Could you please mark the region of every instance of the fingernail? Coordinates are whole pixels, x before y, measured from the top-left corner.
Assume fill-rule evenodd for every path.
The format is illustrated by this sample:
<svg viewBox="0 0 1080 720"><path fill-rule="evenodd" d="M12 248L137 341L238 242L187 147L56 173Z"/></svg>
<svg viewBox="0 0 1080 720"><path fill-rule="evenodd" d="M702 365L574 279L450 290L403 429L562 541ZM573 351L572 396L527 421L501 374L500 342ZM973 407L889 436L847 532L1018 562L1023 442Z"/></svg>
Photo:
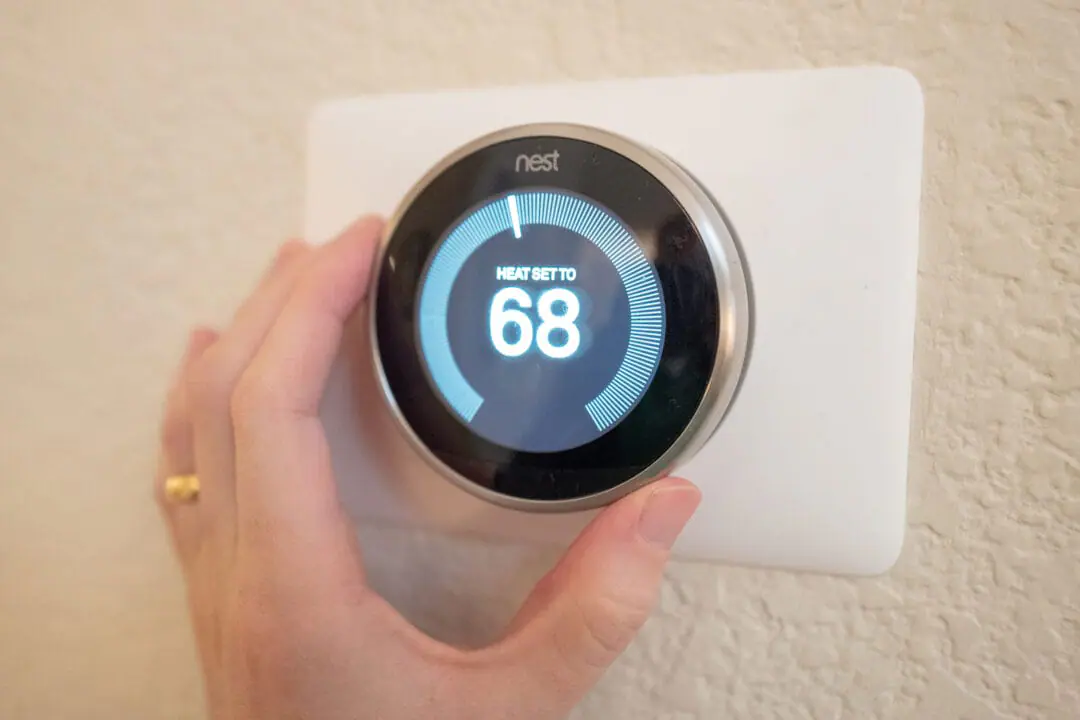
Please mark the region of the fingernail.
<svg viewBox="0 0 1080 720"><path fill-rule="evenodd" d="M638 521L638 533L646 541L665 550L671 548L700 503L701 497L700 491L692 485L686 484L654 491L647 499Z"/></svg>

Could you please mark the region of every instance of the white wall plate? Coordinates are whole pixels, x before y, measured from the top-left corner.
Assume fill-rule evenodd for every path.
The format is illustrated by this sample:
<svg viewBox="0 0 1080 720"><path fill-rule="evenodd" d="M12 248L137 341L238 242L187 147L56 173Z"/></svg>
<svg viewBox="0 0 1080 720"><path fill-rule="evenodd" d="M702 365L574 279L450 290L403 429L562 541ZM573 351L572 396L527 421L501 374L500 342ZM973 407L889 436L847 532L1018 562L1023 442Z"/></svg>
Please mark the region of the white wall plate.
<svg viewBox="0 0 1080 720"><path fill-rule="evenodd" d="M317 108L310 123L306 234L314 243L329 239L361 212L391 213L411 186L444 155L480 135L508 126L534 122L569 122L598 126L660 149L695 175L723 205L742 242L755 291L755 345L739 399L708 445L678 471L703 489L703 504L675 547L679 557L846 574L878 574L892 567L904 536L923 142L923 102L919 85L908 73L890 68L853 68L637 80L367 97L331 102ZM441 478L414 453L388 413L375 382L362 310L323 404L344 503L358 522L395 524L504 541L568 544L593 513L532 515L489 505Z"/></svg>

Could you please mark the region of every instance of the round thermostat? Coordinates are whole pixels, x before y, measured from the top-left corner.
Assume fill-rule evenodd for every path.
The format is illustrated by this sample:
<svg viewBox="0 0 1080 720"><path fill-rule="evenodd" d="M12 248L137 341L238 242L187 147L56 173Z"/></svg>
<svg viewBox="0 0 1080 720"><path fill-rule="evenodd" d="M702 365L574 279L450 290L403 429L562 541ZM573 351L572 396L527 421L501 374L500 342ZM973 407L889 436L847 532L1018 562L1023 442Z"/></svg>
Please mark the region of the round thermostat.
<svg viewBox="0 0 1080 720"><path fill-rule="evenodd" d="M538 123L495 132L452 152L415 185L391 220L377 261L370 318L376 370L390 410L419 453L448 479L484 499L508 507L536 511L577 510L601 506L660 476L696 452L715 430L733 402L748 361L752 315L749 279L736 238L717 202L687 171L658 151L595 127Z"/></svg>

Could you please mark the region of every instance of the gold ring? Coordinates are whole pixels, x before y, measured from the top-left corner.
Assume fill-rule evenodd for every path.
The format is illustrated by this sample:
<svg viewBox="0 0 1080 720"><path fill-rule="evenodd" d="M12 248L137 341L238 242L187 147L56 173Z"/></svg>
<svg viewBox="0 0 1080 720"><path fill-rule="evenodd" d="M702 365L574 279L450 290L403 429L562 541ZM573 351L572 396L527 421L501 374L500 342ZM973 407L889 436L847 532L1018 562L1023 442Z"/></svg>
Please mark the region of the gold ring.
<svg viewBox="0 0 1080 720"><path fill-rule="evenodd" d="M170 501L179 502L189 502L193 501L198 497L200 489L200 485L198 477L192 473L187 475L176 475L168 477L165 481L165 495Z"/></svg>

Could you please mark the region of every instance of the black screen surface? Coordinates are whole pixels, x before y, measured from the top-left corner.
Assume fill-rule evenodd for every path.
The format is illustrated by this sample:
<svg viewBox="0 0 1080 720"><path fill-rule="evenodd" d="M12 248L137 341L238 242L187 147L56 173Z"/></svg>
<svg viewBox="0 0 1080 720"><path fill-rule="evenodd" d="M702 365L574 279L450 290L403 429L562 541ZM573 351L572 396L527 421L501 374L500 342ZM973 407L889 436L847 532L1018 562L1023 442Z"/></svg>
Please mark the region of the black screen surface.
<svg viewBox="0 0 1080 720"><path fill-rule="evenodd" d="M555 452L581 446L606 433L636 407L650 385L662 354L665 322L662 291L658 276L631 232L611 211L575 194L544 189L505 194L472 209L444 235L421 281L418 325L421 350L429 379L447 406L478 435L512 450Z"/></svg>

